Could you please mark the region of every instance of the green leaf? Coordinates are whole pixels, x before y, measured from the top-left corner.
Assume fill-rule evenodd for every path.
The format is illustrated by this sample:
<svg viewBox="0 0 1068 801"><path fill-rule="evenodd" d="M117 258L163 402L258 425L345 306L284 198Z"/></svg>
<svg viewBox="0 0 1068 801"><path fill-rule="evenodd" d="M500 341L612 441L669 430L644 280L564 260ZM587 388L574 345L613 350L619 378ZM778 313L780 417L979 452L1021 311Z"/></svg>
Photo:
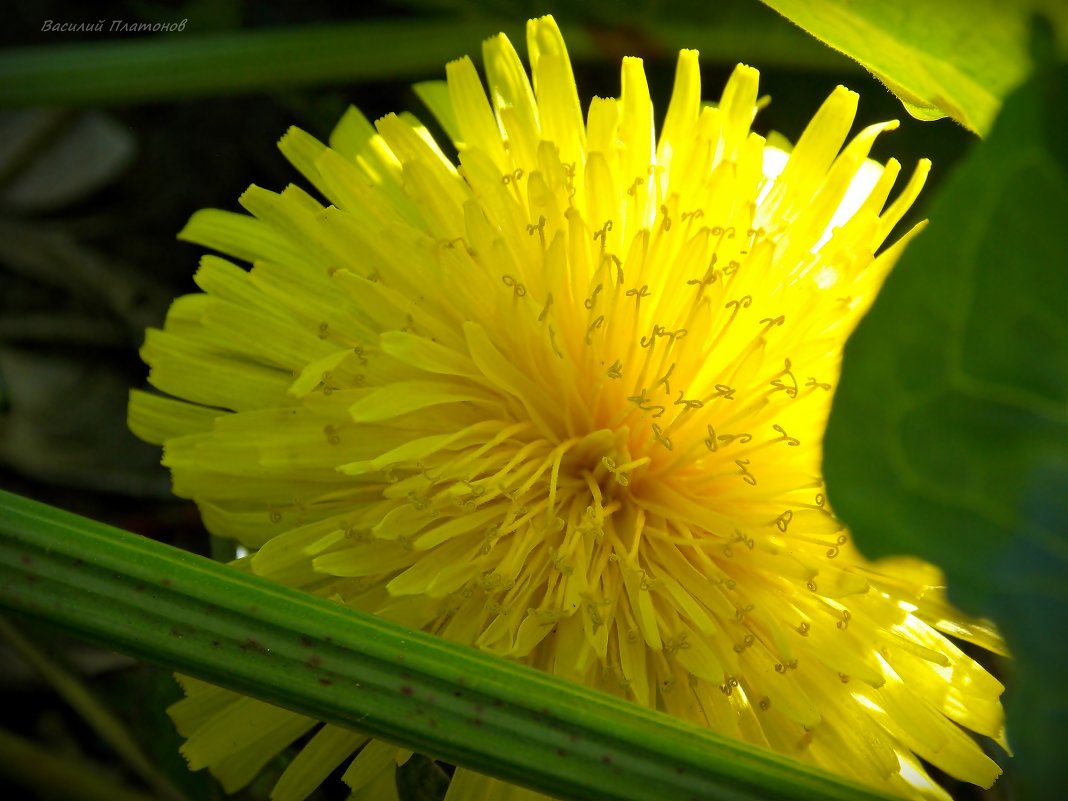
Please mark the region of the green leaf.
<svg viewBox="0 0 1068 801"><path fill-rule="evenodd" d="M951 598L966 611L996 621L1016 658L1017 676L1009 691L1009 734L1022 791L1034 800L1058 797L1068 778L1062 747L1068 738L1068 691L1063 674L1068 657L1068 438L1068 273L1064 262L1068 247L1068 63L1042 71L1008 99L987 140L972 153L932 206L930 226L910 245L846 347L842 374L825 440L825 472L830 499L864 551L875 558L894 553L918 554L945 569Z"/></svg>
<svg viewBox="0 0 1068 801"><path fill-rule="evenodd" d="M986 135L1005 95L1027 77L1031 63L1028 51L1030 20L1036 12L1048 18L1060 34L1060 53L1068 52L1068 5L1059 0L903 0L892 2L881 0L762 0L823 42L857 60L890 88L915 117L929 120L949 116L980 135Z"/></svg>
<svg viewBox="0 0 1068 801"><path fill-rule="evenodd" d="M281 586L245 572L0 491L0 606L43 620L86 639L329 722L353 728L414 750L564 799L611 801L756 800L803 801L890 801L891 797L815 768L538 671Z"/></svg>

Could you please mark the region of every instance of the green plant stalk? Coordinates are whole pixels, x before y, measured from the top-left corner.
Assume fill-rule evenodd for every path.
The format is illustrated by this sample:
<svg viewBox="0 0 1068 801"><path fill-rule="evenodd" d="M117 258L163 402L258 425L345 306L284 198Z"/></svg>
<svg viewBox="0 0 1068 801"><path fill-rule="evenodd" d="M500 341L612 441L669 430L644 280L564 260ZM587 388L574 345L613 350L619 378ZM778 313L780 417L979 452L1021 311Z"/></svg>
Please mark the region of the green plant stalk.
<svg viewBox="0 0 1068 801"><path fill-rule="evenodd" d="M298 87L369 80L389 80L443 75L443 64L464 54L478 58L484 38L504 30L518 47L524 39L523 25L488 19L453 21L409 19L269 29L220 34L170 33L147 39L128 39L12 49L0 55L0 106L116 104L257 92L271 92ZM787 27L770 32L738 24L708 28L656 22L631 44L619 34L599 36L586 26L562 25L571 56L580 60L612 55L623 45L672 58L680 47L699 47L707 60L726 63L745 58L769 66L788 64L793 67L849 69L851 62L808 38L803 32Z"/></svg>
<svg viewBox="0 0 1068 801"><path fill-rule="evenodd" d="M153 791L160 801L185 801L185 797L156 771L125 725L75 676L38 648L5 618L0 617L0 636L14 648L32 669L36 671L123 760Z"/></svg>
<svg viewBox="0 0 1068 801"><path fill-rule="evenodd" d="M0 729L0 775L39 794L33 797L54 797L74 801L157 801L157 797L128 787L108 778L100 766L88 761L73 758L68 754L59 755L5 729Z"/></svg>
<svg viewBox="0 0 1068 801"><path fill-rule="evenodd" d="M278 585L240 570L0 491L0 605L53 624L77 636L329 722L356 729L408 748L564 799L612 801L753 801L770 798L785 801L889 801L888 796L803 764L547 674Z"/></svg>

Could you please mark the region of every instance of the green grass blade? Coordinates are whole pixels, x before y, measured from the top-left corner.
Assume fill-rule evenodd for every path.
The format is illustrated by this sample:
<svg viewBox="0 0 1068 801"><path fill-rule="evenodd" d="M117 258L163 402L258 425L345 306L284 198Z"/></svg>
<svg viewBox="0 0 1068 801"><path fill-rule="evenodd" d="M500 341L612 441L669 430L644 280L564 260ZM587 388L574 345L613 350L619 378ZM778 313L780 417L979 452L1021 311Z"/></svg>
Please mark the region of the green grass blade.
<svg viewBox="0 0 1068 801"><path fill-rule="evenodd" d="M409 748L565 799L610 801L757 800L869 801L890 798L826 773L578 685L295 591L222 564L0 491L0 605L45 621L83 638L336 724L352 727Z"/></svg>
<svg viewBox="0 0 1068 801"><path fill-rule="evenodd" d="M171 33L148 39L116 40L15 49L0 53L0 106L114 104L275 91L299 87L369 80L443 77L445 62L466 54L478 59L483 39L502 30L520 47L525 39L524 25L487 19L449 20L408 19L375 21L324 26L298 26L220 34ZM743 17L720 24L691 24L667 21L651 22L638 37L578 24L561 24L571 56L579 61L641 52L672 60L680 47L700 48L706 63L731 63L741 59L764 66L852 69L852 62L809 39L804 33L787 25L754 27Z"/></svg>
<svg viewBox="0 0 1068 801"><path fill-rule="evenodd" d="M389 79L442 74L445 62L468 52L478 53L483 39L501 27L488 21L403 20L362 22L357 24L300 26L221 34L174 33L147 39L94 42L16 49L0 54L0 106L124 103L287 89L310 85L374 79ZM521 36L523 27L513 24L505 28L510 35Z"/></svg>

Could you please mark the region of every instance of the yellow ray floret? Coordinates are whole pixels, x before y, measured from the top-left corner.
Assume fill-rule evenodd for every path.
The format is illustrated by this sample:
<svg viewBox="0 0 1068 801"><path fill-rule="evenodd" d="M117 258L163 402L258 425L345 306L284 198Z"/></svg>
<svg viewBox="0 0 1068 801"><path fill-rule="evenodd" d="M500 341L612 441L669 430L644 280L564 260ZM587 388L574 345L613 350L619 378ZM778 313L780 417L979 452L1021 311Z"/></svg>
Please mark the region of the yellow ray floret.
<svg viewBox="0 0 1068 801"><path fill-rule="evenodd" d="M459 165L448 159L414 116L390 114L373 125L351 109L325 145L294 128L280 148L329 205L294 186L277 195L254 186L240 200L252 217L212 210L197 213L180 235L252 266L206 255L196 278L203 293L176 300L162 331L150 331L142 351L154 386L171 397L133 393L130 424L141 437L161 444L177 493L198 502L209 530L254 549L243 565L262 575L609 692L912 798L943 797L919 760L985 787L1001 772L966 729L1002 742L1001 685L943 634L999 649L997 634L945 604L937 570L912 560L868 564L825 503L820 467L822 435L844 342L909 236L879 251L920 190L929 167L925 161L888 206L901 165L868 160L873 141L896 123L871 126L848 140L859 98L842 87L832 93L790 151L772 145L750 128L759 106L757 70L739 65L715 106L702 105L697 53L681 52L673 94L659 138L641 60L624 59L620 98L595 98L584 116L559 28L546 16L527 27L532 80L504 35L485 42L488 95L468 58L447 65L447 82L419 88L455 141ZM298 801L343 762L356 798L389 798L404 752L193 680L183 680L188 697L172 709L192 767L209 766L230 790L248 782L273 754L314 731L275 787L277 801ZM535 797L461 770L448 799Z"/></svg>

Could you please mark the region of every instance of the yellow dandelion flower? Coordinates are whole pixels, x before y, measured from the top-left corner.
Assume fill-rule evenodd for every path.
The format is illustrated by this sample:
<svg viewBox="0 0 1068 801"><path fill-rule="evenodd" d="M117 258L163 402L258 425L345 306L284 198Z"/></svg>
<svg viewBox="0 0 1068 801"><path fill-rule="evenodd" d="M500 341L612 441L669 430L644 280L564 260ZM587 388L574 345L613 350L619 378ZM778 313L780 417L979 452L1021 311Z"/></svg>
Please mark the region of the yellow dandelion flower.
<svg viewBox="0 0 1068 801"><path fill-rule="evenodd" d="M162 331L149 331L143 350L153 385L173 398L133 393L130 425L145 439L162 444L177 494L197 501L209 530L253 549L243 566L280 582L516 660L910 797L943 797L920 760L963 780L989 786L1001 772L965 729L1002 740L1001 685L944 635L999 649L994 631L961 617L944 602L938 570L913 560L866 563L825 503L820 468L822 436L844 339L877 290L903 242L874 254L919 193L929 166L924 161L888 206L901 165L868 161L871 144L892 122L866 128L846 144L858 97L843 87L833 91L789 153L749 130L760 103L755 69L737 66L717 106L702 106L697 53L681 52L670 106L658 138L641 60L624 59L620 99L594 98L584 119L564 42L552 18L528 23L531 81L507 37L484 43L488 96L469 58L448 64L447 81L420 89L460 152L455 165L413 116L389 114L374 125L350 109L325 144L294 128L281 140L280 149L331 205L292 185L278 195L253 185L240 200L252 217L212 209L195 214L181 236L253 265L249 271L217 256L205 256L195 279L204 292L176 299ZM188 697L171 709L192 768L210 767L229 791L242 786L287 745L313 732L274 790L276 801L298 801L357 751L344 776L359 798L395 798L392 771L408 754L360 735L192 680L183 680ZM448 799L534 797L459 769Z"/></svg>

